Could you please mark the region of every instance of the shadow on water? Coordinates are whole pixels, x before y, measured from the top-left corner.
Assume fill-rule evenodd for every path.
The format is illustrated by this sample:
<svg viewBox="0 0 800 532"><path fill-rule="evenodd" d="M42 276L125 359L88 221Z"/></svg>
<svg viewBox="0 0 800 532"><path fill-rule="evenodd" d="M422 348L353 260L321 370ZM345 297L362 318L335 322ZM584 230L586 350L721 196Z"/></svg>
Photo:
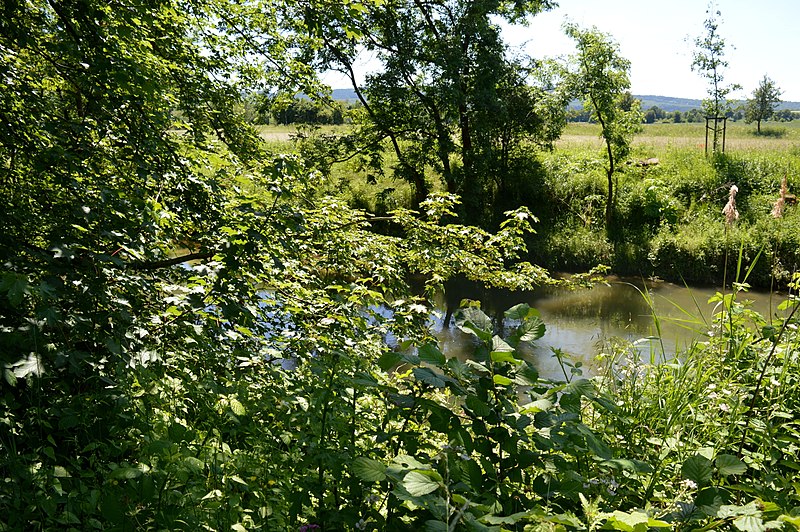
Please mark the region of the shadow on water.
<svg viewBox="0 0 800 532"><path fill-rule="evenodd" d="M563 379L562 369L553 354L553 348L566 353L571 363L579 362L591 374L598 354L610 343L619 339L629 342L637 342L637 348L644 360L672 359L677 352L696 341L702 341L709 330L714 307L707 302L718 290L711 288L689 288L665 282L646 283L639 279L609 278L608 285L598 285L593 288L572 290L556 287L543 287L531 292L513 292L506 290L488 289L464 280L449 282L446 293L439 298L433 329L446 355L467 359L472 351L472 338L452 325L444 326L449 305L451 312L462 299L479 300L484 311L498 323L504 311L516 304L524 302L537 309L546 326L546 335L523 351L536 365L543 377ZM753 301L751 308L765 316L773 315L776 305L784 298L764 293L750 292L738 298ZM643 294L647 294L660 321L661 339L656 341L657 332L651 308Z"/></svg>

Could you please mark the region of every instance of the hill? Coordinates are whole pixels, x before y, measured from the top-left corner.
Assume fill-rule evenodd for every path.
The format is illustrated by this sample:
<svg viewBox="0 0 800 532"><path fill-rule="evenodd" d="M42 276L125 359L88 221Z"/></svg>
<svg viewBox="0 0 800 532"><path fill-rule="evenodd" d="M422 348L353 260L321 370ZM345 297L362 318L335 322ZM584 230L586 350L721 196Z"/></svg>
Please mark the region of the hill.
<svg viewBox="0 0 800 532"><path fill-rule="evenodd" d="M640 99L642 103L641 107L644 111L652 107L656 106L665 111L669 112L678 111L685 112L694 109L700 109L702 101L697 99L680 98L652 95L634 95L634 97ZM795 111L800 111L800 102L790 102L782 102L777 106L777 110L789 109Z"/></svg>
<svg viewBox="0 0 800 532"><path fill-rule="evenodd" d="M675 97L652 95L634 95L634 97L639 99L642 103L641 109L646 110L654 106L658 107L663 110L669 112L679 111L683 112L701 108L701 100L697 99L679 98ZM356 93L352 89L346 88L333 89L332 94L334 100L346 101L350 102L357 101ZM787 109L795 111L800 111L800 102L781 102L777 107L778 110ZM580 103L576 101L571 107L576 108L580 108Z"/></svg>

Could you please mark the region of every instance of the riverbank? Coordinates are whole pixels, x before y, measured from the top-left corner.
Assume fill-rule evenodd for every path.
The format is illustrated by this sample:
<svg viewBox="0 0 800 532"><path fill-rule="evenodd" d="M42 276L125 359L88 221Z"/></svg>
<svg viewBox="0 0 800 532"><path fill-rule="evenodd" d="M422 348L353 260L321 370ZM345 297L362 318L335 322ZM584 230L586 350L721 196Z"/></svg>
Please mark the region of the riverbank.
<svg viewBox="0 0 800 532"><path fill-rule="evenodd" d="M544 169L533 208L542 221L530 242L531 260L553 270L581 271L598 263L607 264L615 274L660 278L679 283L720 286L723 282L742 281L746 271L752 268L747 282L762 289L785 287L800 266L800 215L792 192L797 186L798 160L793 150L736 151L707 158L701 149L681 147L654 147L650 144L639 144L629 162L616 176L617 196L612 227L607 231L603 219L605 177L603 160L596 150L586 146L561 148L543 156ZM737 218L729 223L721 213L735 185ZM658 159L658 164L643 166L635 162ZM782 201L782 207L778 213L775 206Z"/></svg>

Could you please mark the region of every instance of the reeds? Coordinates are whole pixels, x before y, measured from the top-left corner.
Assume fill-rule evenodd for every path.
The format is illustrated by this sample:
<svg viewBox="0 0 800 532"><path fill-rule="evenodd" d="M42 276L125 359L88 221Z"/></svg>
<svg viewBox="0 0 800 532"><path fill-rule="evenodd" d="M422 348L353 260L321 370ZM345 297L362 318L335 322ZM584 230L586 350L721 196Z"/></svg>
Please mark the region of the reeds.
<svg viewBox="0 0 800 532"><path fill-rule="evenodd" d="M785 205L786 198L788 194L788 187L787 176L788 175L784 174L781 185L780 196L774 204L772 209L771 214L774 218L782 218Z"/></svg>
<svg viewBox="0 0 800 532"><path fill-rule="evenodd" d="M735 184L730 187L728 201L722 211L725 216L725 221L728 226L732 225L739 217L739 213L736 207L736 202L735 197L738 192L738 188Z"/></svg>

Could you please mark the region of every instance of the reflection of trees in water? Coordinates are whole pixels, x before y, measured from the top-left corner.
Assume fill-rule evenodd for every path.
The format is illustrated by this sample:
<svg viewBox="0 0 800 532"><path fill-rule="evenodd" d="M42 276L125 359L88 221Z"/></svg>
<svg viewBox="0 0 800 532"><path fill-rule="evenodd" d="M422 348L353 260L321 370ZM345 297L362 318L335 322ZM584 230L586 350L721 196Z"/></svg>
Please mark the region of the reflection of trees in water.
<svg viewBox="0 0 800 532"><path fill-rule="evenodd" d="M505 310L518 303L525 302L542 312L543 316L555 318L562 322L591 320L603 329L607 327L630 330L645 333L652 324L650 310L645 300L635 287L626 283L615 283L609 286L599 285L593 288L572 290L556 287L542 287L532 292L518 292L502 289L487 288L465 279L456 279L448 282L440 304L445 311L455 311L463 299L478 300L486 313L497 321L502 317Z"/></svg>

